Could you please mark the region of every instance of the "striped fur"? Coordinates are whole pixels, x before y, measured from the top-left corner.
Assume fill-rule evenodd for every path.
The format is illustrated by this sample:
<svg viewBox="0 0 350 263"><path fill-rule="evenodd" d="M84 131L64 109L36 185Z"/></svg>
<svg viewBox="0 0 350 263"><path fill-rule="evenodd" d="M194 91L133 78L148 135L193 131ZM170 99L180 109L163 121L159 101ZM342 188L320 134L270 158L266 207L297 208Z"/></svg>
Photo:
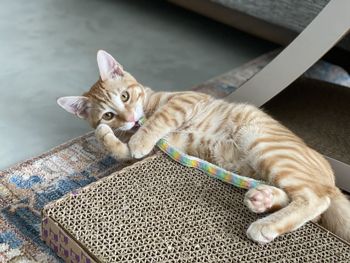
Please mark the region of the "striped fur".
<svg viewBox="0 0 350 263"><path fill-rule="evenodd" d="M118 158L142 158L150 153L159 139L164 138L172 145L187 153L214 163L228 170L235 170L243 175L267 181L273 186L260 186L247 192L245 202L249 209L257 213L269 212L273 213L251 224L247 231L248 238L260 243L267 243L280 235L294 230L311 220L321 219L324 226L350 242L350 207L349 202L336 187L333 172L328 162L318 153L309 147L292 132L261 110L251 105L230 103L215 99L205 94L193 92L156 92L144 87L128 73L118 68L118 76L114 73L104 80L100 79L84 96L86 118L96 130L96 135L106 148ZM112 129L132 130L143 115L149 120L133 134L128 143L124 143L115 136ZM116 116L108 122L101 117L107 111L113 112ZM130 95L128 102L121 102L120 97L126 90ZM106 76L113 68L102 74L100 69L101 76Z"/></svg>

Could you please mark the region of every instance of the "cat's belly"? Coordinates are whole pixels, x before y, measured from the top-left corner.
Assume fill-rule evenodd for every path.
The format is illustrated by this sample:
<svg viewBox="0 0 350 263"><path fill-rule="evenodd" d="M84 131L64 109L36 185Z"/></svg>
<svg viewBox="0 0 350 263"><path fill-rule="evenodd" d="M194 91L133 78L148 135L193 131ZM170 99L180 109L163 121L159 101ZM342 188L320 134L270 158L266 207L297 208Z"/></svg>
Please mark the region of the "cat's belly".
<svg viewBox="0 0 350 263"><path fill-rule="evenodd" d="M235 171L245 175L245 176L256 177L255 172L246 161L245 156L239 150L235 141L226 138L222 138L205 134L200 134L192 132L177 132L170 134L165 138L171 145L188 154L205 160L215 164L229 171Z"/></svg>
<svg viewBox="0 0 350 263"><path fill-rule="evenodd" d="M212 136L207 136L192 132L175 132L168 135L165 139L173 146L188 154L208 161L213 162L214 153L213 151L215 148L215 144L217 144L217 139Z"/></svg>

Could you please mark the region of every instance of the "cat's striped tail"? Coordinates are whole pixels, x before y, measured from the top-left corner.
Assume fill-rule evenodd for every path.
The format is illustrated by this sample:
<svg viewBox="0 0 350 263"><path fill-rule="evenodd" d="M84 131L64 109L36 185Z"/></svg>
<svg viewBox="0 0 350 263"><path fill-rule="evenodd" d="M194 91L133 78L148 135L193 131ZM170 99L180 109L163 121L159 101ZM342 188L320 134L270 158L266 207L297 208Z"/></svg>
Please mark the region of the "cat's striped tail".
<svg viewBox="0 0 350 263"><path fill-rule="evenodd" d="M320 224L323 226L340 237L349 242L350 242L350 202L345 195L338 190L336 194L332 197L330 206L324 213L321 218Z"/></svg>

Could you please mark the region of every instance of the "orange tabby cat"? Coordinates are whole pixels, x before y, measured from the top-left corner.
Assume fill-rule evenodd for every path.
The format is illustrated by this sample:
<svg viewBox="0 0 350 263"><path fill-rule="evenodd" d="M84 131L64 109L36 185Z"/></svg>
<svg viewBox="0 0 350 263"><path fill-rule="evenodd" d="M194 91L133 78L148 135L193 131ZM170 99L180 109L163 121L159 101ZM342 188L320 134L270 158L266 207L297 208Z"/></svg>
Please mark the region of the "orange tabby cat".
<svg viewBox="0 0 350 263"><path fill-rule="evenodd" d="M229 170L237 171L242 174L269 182L272 186L263 185L248 191L245 197L245 203L251 211L257 213L274 212L269 215L251 224L247 231L248 238L260 243L267 243L283 233L293 231L309 221L320 219L321 224L350 242L350 203L335 185L332 169L323 156L307 146L304 142L285 127L262 111L252 105L229 103L201 93L191 92L156 92L144 87L132 76L109 54L103 51L98 51L97 58L100 74L100 78L84 96L66 97L58 98L58 104L68 111L88 121L96 130L96 135L106 148L118 158L141 158L150 153L159 139L166 138L170 144L189 154L205 159ZM130 139L126 145L114 135L112 128L126 131L135 129L140 118L145 115L148 120Z"/></svg>

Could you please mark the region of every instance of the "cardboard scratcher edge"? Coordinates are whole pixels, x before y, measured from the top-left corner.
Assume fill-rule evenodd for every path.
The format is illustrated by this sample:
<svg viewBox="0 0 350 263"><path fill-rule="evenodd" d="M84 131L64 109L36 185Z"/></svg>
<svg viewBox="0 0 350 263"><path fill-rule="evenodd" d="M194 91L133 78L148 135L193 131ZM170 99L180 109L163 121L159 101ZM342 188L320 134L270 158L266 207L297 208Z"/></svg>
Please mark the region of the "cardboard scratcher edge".
<svg viewBox="0 0 350 263"><path fill-rule="evenodd" d="M99 263L100 261L94 256L78 241L64 229L61 225L48 215L44 215L42 220L41 227L41 239L61 258L67 261L74 262Z"/></svg>

